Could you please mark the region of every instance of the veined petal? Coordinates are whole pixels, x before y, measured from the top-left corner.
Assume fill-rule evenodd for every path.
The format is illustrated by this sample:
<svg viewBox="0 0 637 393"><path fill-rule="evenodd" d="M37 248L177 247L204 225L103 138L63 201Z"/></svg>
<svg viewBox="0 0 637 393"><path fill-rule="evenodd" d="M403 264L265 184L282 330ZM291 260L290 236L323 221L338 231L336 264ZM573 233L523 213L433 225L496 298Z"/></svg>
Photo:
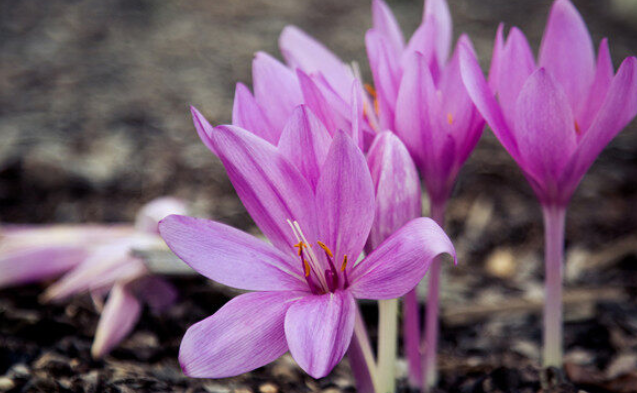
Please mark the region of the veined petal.
<svg viewBox="0 0 637 393"><path fill-rule="evenodd" d="M400 56L404 48L404 38L399 26L391 10L383 0L373 0L372 5L373 28L385 37L391 48L391 55L396 58Z"/></svg>
<svg viewBox="0 0 637 393"><path fill-rule="evenodd" d="M492 129L502 144L512 157L517 160L519 159L519 152L517 144L513 135L505 120L501 109L487 83L481 70L474 53L468 46L460 45L460 66L462 78L468 93L478 110Z"/></svg>
<svg viewBox="0 0 637 393"><path fill-rule="evenodd" d="M3 252L0 256L0 288L20 285L37 282L57 277L78 266L88 255L89 250L82 246L45 246L41 247L34 247L23 249L11 250Z"/></svg>
<svg viewBox="0 0 637 393"><path fill-rule="evenodd" d="M294 72L274 58L263 52L258 52L253 61L253 80L255 96L256 100L262 108L267 108L265 115L276 130L276 136L278 137L295 107L303 103L303 99L298 81ZM275 145L277 141L272 141Z"/></svg>
<svg viewBox="0 0 637 393"><path fill-rule="evenodd" d="M216 155L217 153L214 148L210 138L214 132L214 129L203 115L193 106L190 107L193 120L194 124L199 137L204 144L212 153Z"/></svg>
<svg viewBox="0 0 637 393"><path fill-rule="evenodd" d="M259 136L273 144L277 143L280 130L271 125L269 120L264 114L261 108L247 87L241 83L237 83L235 93L232 116L232 124L245 129Z"/></svg>
<svg viewBox="0 0 637 393"><path fill-rule="evenodd" d="M183 372L190 377L199 378L222 378L234 376L250 371L274 361L288 350L284 330L284 320L286 312L296 299L302 298L303 294L292 292L258 292L240 295L234 298L214 314L189 328L182 341L180 348L179 359Z"/></svg>
<svg viewBox="0 0 637 393"><path fill-rule="evenodd" d="M525 82L535 69L535 61L530 47L523 33L518 29L514 27L511 30L502 54L499 58L499 64L498 68L499 72L497 91L499 102L509 127L515 128L515 115L517 98Z"/></svg>
<svg viewBox="0 0 637 393"><path fill-rule="evenodd" d="M380 119L383 129L393 129L393 120L401 75L399 57L391 54L388 42L380 33L373 29L367 32L365 38L367 51L376 89L376 97L380 114Z"/></svg>
<svg viewBox="0 0 637 393"><path fill-rule="evenodd" d="M320 171L330 146L331 142L331 136L323 124L312 112L306 105L301 105L296 108L284 129L279 142L279 151L291 161L308 181L314 189L320 175Z"/></svg>
<svg viewBox="0 0 637 393"><path fill-rule="evenodd" d="M584 22L581 16L569 0L556 0L553 5L542 40L539 58L539 64L547 70L564 90L573 111L578 113L586 98L595 74L595 61L594 50L591 38Z"/></svg>
<svg viewBox="0 0 637 393"><path fill-rule="evenodd" d="M418 173L407 149L396 135L388 131L378 135L370 148L367 159L376 192L375 220L368 241L369 248L373 250L395 231L403 225L412 219L421 216L421 191Z"/></svg>
<svg viewBox="0 0 637 393"><path fill-rule="evenodd" d="M294 303L287 312L285 319L285 334L291 354L301 368L314 378L321 378L327 375L343 357L350 344L353 333L356 313L356 304L353 296L347 291L338 291L334 293L308 296Z"/></svg>
<svg viewBox="0 0 637 393"><path fill-rule="evenodd" d="M606 95L614 77L614 71L608 45L608 41L605 37L600 43L596 70L595 77L586 102L582 109L576 117L576 121L578 121L579 135L581 139L592 123L596 116L606 97Z"/></svg>
<svg viewBox="0 0 637 393"><path fill-rule="evenodd" d="M553 182L559 178L562 170L577 146L577 142L574 119L565 94L545 69L541 68L528 78L518 98L516 112L516 133L521 156L525 163L524 169L532 173L538 178Z"/></svg>
<svg viewBox="0 0 637 393"><path fill-rule="evenodd" d="M91 350L93 358L100 358L107 354L116 346L132 331L140 316L141 310L141 305L138 299L128 290L124 284L118 283L113 287L103 310L97 327L93 344Z"/></svg>
<svg viewBox="0 0 637 393"><path fill-rule="evenodd" d="M500 70L500 60L504 50L504 24L500 23L497 30L491 59L491 63L489 73L489 85L495 95L499 84Z"/></svg>
<svg viewBox="0 0 637 393"><path fill-rule="evenodd" d="M420 217L411 221L398 230L351 270L350 278L351 286L348 288L356 298L367 299L391 299L403 296L417 285L427 272L434 258L444 253L450 254L455 260L456 256L455 250L450 240L439 225L429 218Z"/></svg>
<svg viewBox="0 0 637 393"><path fill-rule="evenodd" d="M287 26L283 30L279 39L279 46L282 54L289 66L303 70L306 74L322 73L330 84L345 100L349 100L349 87L351 86L353 75L344 63L334 54L323 45L295 26Z"/></svg>
<svg viewBox="0 0 637 393"><path fill-rule="evenodd" d="M446 0L426 0L423 17L423 21L425 22L432 16L436 21L436 27L434 37L434 41L436 45L436 57L441 67L446 63L451 47L453 26L450 12Z"/></svg>
<svg viewBox="0 0 637 393"><path fill-rule="evenodd" d="M220 126L215 129L212 140L216 150L240 199L259 228L277 248L284 250L293 246L297 241L286 220L299 221L309 237L315 235L313 193L310 185L293 164L289 162L277 148L264 140L240 128L231 126Z"/></svg>
<svg viewBox="0 0 637 393"><path fill-rule="evenodd" d="M428 16L414 33L409 41L401 59L402 68L406 68L416 52L420 53L424 59L424 63L429 69L436 81L440 67L437 56L437 26L439 22L432 16Z"/></svg>
<svg viewBox="0 0 637 393"><path fill-rule="evenodd" d="M578 148L565 169L562 182L566 184L565 197L570 197L584 175L597 157L606 146L637 114L637 58L631 57L624 60L613 80L603 103L593 123L581 140Z"/></svg>
<svg viewBox="0 0 637 393"><path fill-rule="evenodd" d="M300 262L292 259L292 252L286 254L267 243L251 235L226 225L212 221L184 216L171 215L160 222L160 234L174 253L196 271L213 280L232 287L247 290L283 291L288 290L304 290L308 287L303 280Z"/></svg>
<svg viewBox="0 0 637 393"><path fill-rule="evenodd" d="M321 172L316 191L316 197L317 219L319 220L320 240L332 249L337 263L343 260L344 255L348 255L350 259L355 260L361 252L369 234L374 218L374 208L375 204L373 184L364 155L351 138L339 130L334 138Z"/></svg>

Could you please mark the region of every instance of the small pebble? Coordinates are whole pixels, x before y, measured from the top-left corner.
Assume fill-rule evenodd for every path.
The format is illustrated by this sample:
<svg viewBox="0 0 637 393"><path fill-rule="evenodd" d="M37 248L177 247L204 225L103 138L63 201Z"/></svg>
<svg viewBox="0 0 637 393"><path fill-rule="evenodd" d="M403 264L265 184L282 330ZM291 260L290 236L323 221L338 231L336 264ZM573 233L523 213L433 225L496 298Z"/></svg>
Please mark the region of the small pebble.
<svg viewBox="0 0 637 393"><path fill-rule="evenodd" d="M5 392L10 390L14 388L15 384L13 380L7 377L0 377L0 391Z"/></svg>
<svg viewBox="0 0 637 393"><path fill-rule="evenodd" d="M493 276L504 279L513 277L516 271L515 257L510 249L504 248L499 248L489 255L486 264L486 271Z"/></svg>
<svg viewBox="0 0 637 393"><path fill-rule="evenodd" d="M244 388L236 388L233 393L252 393L252 390L246 387L242 387Z"/></svg>
<svg viewBox="0 0 637 393"><path fill-rule="evenodd" d="M278 393L278 387L272 383L265 383L259 386L259 392L262 393Z"/></svg>

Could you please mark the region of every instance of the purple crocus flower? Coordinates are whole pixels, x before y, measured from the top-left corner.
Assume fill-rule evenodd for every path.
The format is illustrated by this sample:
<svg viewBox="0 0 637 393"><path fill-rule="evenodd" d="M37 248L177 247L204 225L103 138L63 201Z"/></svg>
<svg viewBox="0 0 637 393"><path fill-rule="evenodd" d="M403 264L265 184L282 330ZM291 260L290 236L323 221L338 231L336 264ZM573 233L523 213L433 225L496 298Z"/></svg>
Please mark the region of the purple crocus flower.
<svg viewBox="0 0 637 393"><path fill-rule="evenodd" d="M570 198L588 169L602 150L637 114L637 58L631 57L624 60L615 75L606 39L601 41L596 62L592 41L583 20L573 5L567 0L556 0L553 5L544 34L537 64L526 39L520 30L512 28L505 43L502 25L498 30L493 54L489 85L485 80L473 52L465 46L461 52L461 66L462 76L470 96L504 147L518 164L535 192L543 208L545 227L546 300L545 305L544 352L543 361L546 366L562 366L561 284L562 280L565 212Z"/></svg>
<svg viewBox="0 0 637 393"><path fill-rule="evenodd" d="M314 187L292 161L315 149L307 138L301 138L295 149L287 153L248 131L234 126L221 126L213 129L202 127L208 142L222 161L237 192L249 213L272 244L220 223L181 216L169 216L160 223L161 236L176 254L201 274L223 284L253 292L238 296L213 315L191 327L184 337L180 350L180 364L188 376L220 378L241 374L271 362L289 350L300 366L315 378L324 377L339 362L348 348L354 331L356 298L385 299L398 297L412 289L425 273L432 259L442 253L454 254L453 246L442 230L430 219L417 219L408 223L360 262L356 262L368 237L374 217L374 190L364 156L354 142L342 132L337 132L321 165L313 159L305 163L318 176ZM200 122L197 112L193 112L196 122Z"/></svg>
<svg viewBox="0 0 637 393"><path fill-rule="evenodd" d="M87 226L83 225L39 227L25 226L4 228L0 244L0 287L11 286L61 277L49 286L42 297L43 301L60 301L74 295L88 292L92 295L101 314L91 352L94 358L103 357L128 335L139 318L144 303L148 304L153 312L160 312L176 300L176 291L172 285L158 277L150 275L143 261L133 254L133 250L160 249L165 246L158 235L157 225L160 219L171 213L186 212L183 202L172 198L158 198L145 205L138 213L135 225L99 226ZM108 293L108 298L104 305L103 300Z"/></svg>

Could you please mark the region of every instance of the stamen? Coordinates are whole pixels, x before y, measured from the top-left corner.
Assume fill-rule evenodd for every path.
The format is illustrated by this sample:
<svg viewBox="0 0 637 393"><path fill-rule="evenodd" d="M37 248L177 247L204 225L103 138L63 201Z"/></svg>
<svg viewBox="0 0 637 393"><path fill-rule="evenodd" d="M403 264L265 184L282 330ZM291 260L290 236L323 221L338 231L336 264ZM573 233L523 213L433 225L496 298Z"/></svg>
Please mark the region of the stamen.
<svg viewBox="0 0 637 393"><path fill-rule="evenodd" d="M454 120L453 117L451 113L447 113L447 120L450 126L451 125L452 125Z"/></svg>
<svg viewBox="0 0 637 393"><path fill-rule="evenodd" d="M301 256L302 256L302 249L307 247L303 241L301 241L299 242L292 247L298 248L298 255Z"/></svg>
<svg viewBox="0 0 637 393"><path fill-rule="evenodd" d="M576 119L574 123L576 133L579 134L581 133L581 130L579 125Z"/></svg>
<svg viewBox="0 0 637 393"><path fill-rule="evenodd" d="M317 243L325 252L330 258L333 258L333 254L331 250L322 242L321 241L317 241Z"/></svg>
<svg viewBox="0 0 637 393"><path fill-rule="evenodd" d="M341 272L344 272L346 270L348 259L348 257L345 253L344 258L344 259L340 269Z"/></svg>
<svg viewBox="0 0 637 393"><path fill-rule="evenodd" d="M305 276L306 278L310 276L311 269L309 263L305 260L303 260Z"/></svg>
<svg viewBox="0 0 637 393"><path fill-rule="evenodd" d="M307 262L312 270L314 271L317 278L319 282L324 289L328 288L327 282L326 282L324 277L318 272L321 272L320 265L318 262L318 259L311 247L311 243L307 240L302 231L297 221L291 222L288 219L288 222L292 228L298 241L304 244L305 253L304 253L307 257Z"/></svg>
<svg viewBox="0 0 637 393"><path fill-rule="evenodd" d="M367 92L371 97L375 99L377 98L377 94L375 89L374 88L374 87L367 83L365 83L364 87Z"/></svg>

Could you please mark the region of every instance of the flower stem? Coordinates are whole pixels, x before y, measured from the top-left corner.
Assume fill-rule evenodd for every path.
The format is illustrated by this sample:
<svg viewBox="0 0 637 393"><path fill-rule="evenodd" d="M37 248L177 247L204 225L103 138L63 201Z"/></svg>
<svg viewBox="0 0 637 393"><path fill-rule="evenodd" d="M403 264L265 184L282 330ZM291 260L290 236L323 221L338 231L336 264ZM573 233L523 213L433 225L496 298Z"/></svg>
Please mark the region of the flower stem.
<svg viewBox="0 0 637 393"><path fill-rule="evenodd" d="M422 382L420 351L421 342L420 333L421 326L420 315L420 308L416 287L405 295L403 302L403 312L404 316L403 325L403 335L405 351L408 364L409 384L413 387L420 387Z"/></svg>
<svg viewBox="0 0 637 393"><path fill-rule="evenodd" d="M423 370L422 374L423 380L423 391L430 391L432 387L436 386L438 377L436 364L439 322L439 290L441 266L440 258L436 258L433 262L429 270L429 282L425 322L425 332L424 351L422 359L422 364ZM431 207L431 215L434 221L444 228L445 202L432 202Z"/></svg>
<svg viewBox="0 0 637 393"><path fill-rule="evenodd" d="M373 353L365 325L359 308L357 306L353 339L348 350L348 356L357 387L357 392L364 393L378 393L377 384L377 369Z"/></svg>
<svg viewBox="0 0 637 393"><path fill-rule="evenodd" d="M378 386L379 390L375 393L394 393L396 388L395 374L397 354L398 326L398 299L391 299L389 300L379 300L379 326L378 349Z"/></svg>
<svg viewBox="0 0 637 393"><path fill-rule="evenodd" d="M545 235L545 292L544 315L543 348L543 364L544 368L551 367L562 368L563 347L562 318L562 290L564 239L566 208L559 206L543 206L543 211Z"/></svg>

